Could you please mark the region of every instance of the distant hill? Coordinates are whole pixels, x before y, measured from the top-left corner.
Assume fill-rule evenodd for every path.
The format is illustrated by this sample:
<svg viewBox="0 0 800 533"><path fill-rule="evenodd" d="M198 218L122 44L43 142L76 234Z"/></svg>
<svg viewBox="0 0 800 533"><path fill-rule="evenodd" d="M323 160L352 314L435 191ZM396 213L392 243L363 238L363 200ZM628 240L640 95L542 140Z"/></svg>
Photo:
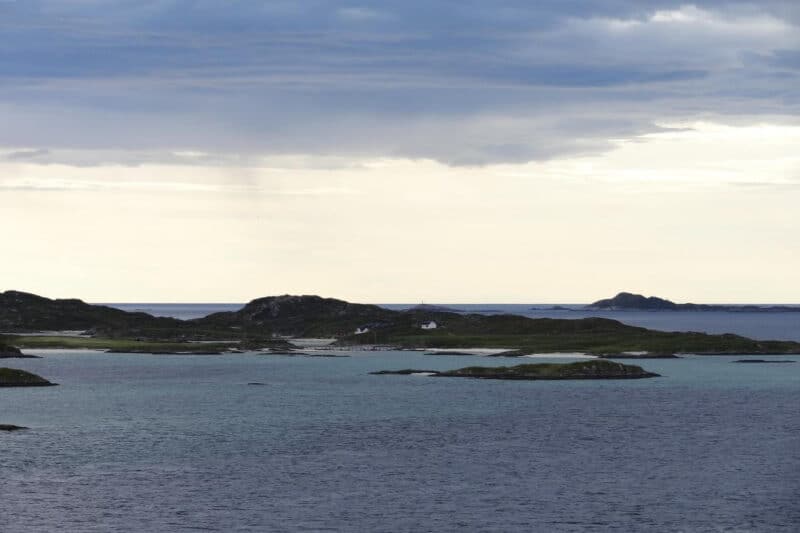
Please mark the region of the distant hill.
<svg viewBox="0 0 800 533"><path fill-rule="evenodd" d="M342 300L311 295L284 295L259 298L252 301L237 311L215 313L205 317L188 321L195 326L211 329L234 329L247 334L270 334L304 337L326 337L347 335L364 326L379 326L392 320L401 313L374 305L350 303Z"/></svg>
<svg viewBox="0 0 800 533"><path fill-rule="evenodd" d="M0 293L0 333L18 333L48 331L77 331L107 337L179 338L187 335L202 336L201 332L191 330L184 321L167 317L157 317L141 312L129 312L106 306L89 304L78 299L51 299L21 291L7 291Z"/></svg>
<svg viewBox="0 0 800 533"><path fill-rule="evenodd" d="M800 312L800 307L780 306L734 305L699 304L689 303L679 304L666 299L652 296L648 297L638 294L621 292L612 298L600 300L588 305L584 309L593 310L631 310L654 311L716 311L739 312Z"/></svg>
<svg viewBox="0 0 800 533"><path fill-rule="evenodd" d="M464 312L462 310L445 306L438 305L432 304L426 304L422 303L414 306L408 309L408 311L427 311L450 312L459 313Z"/></svg>

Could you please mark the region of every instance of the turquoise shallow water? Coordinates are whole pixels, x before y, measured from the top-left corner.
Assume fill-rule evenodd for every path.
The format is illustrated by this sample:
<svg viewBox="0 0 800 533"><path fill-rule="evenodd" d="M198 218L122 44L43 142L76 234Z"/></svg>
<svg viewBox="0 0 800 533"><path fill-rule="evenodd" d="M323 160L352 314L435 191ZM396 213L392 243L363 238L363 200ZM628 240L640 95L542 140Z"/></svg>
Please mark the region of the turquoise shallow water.
<svg viewBox="0 0 800 533"><path fill-rule="evenodd" d="M62 384L58 387L39 389L0 389L0 422L31 426L30 431L0 434L0 512L3 531L456 531L796 531L800 520L800 416L800 363L780 365L741 365L723 357L638 362L664 378L627 381L518 382L368 375L370 370L414 367L440 369L480 364L517 364L520 360L426 355L411 352L351 353L352 357L334 359L248 355L210 356L150 356L54 351L39 360L7 360Z"/></svg>

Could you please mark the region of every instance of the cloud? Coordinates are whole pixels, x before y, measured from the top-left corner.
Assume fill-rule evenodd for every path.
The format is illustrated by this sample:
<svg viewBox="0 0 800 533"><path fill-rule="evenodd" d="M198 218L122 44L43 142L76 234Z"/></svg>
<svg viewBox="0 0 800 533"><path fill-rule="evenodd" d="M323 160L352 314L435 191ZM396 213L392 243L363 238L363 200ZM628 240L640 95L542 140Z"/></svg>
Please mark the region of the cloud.
<svg viewBox="0 0 800 533"><path fill-rule="evenodd" d="M31 150L23 150L11 152L2 157L8 161L35 161L43 159L50 155L50 151L45 149L35 149Z"/></svg>
<svg viewBox="0 0 800 533"><path fill-rule="evenodd" d="M374 21L385 17L386 15L378 10L362 7L342 7L337 10L337 15L341 18L346 20L358 22L367 21Z"/></svg>
<svg viewBox="0 0 800 533"><path fill-rule="evenodd" d="M449 164L471 165L538 160L609 150L615 140L660 130L657 124L712 117L730 121L797 120L800 101L792 92L800 47L800 18L795 1L707 1L684 5L666 0L561 2L398 1L351 3L335 1L217 2L197 0L89 1L32 0L0 4L0 30L8 37L0 55L0 111L7 126L0 130L0 146L25 146L33 152L6 159L46 162L63 161L69 151L74 165L119 163L125 165L172 158L178 163L234 164L262 157L307 154L319 157L360 158L389 157L430 158ZM193 159L169 154L200 151L208 155Z"/></svg>

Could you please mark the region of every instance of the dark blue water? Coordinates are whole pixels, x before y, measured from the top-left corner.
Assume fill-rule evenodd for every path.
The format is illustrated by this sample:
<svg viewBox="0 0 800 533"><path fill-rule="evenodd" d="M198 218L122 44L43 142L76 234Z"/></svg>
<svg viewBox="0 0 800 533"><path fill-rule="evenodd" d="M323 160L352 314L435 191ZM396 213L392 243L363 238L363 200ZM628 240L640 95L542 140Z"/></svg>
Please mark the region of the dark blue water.
<svg viewBox="0 0 800 533"><path fill-rule="evenodd" d="M549 304L452 304L452 308L460 311L489 314L508 313L537 318L559 318L574 319L590 317L602 317L614 319L629 324L664 331L695 331L718 334L733 333L757 339L768 340L772 339L800 341L800 306L797 312L775 313L712 312L628 311L583 311L580 305L563 305L567 310L553 310ZM161 304L129 303L125 304L107 304L128 311L143 311L158 316L170 316L182 319L198 318L219 311L237 311L244 304ZM383 304L387 308L400 310L409 308L414 304Z"/></svg>
<svg viewBox="0 0 800 533"><path fill-rule="evenodd" d="M29 431L0 435L0 530L5 532L88 531L632 531L797 531L800 520L800 415L800 364L768 365L732 364L730 356L641 362L664 377L650 380L612 381L515 382L367 375L369 370L413 367L443 369L490 362L512 364L520 361L439 356L408 352L364 353L337 359L246 355L214 356L143 356L60 351L38 360L14 360L12 366L28 369L61 383L59 387L40 389L0 389L0 422L31 426Z"/></svg>

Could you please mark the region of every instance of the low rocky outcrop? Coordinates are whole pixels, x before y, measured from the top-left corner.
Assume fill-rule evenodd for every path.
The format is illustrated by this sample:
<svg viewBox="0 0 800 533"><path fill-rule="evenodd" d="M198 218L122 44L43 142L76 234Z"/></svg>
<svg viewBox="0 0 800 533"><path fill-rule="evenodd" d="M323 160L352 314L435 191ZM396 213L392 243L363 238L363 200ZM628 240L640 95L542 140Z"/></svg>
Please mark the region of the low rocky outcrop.
<svg viewBox="0 0 800 533"><path fill-rule="evenodd" d="M0 359L9 358L39 358L38 356L30 355L24 353L16 347L2 344L0 344Z"/></svg>
<svg viewBox="0 0 800 533"><path fill-rule="evenodd" d="M573 363L550 363L526 364L509 367L469 367L448 371L405 369L396 371L386 370L370 373L374 375L411 375L415 374L428 375L435 377L463 377L485 379L520 380L627 379L635 379L659 377L659 375L645 370L638 366L631 365L598 359Z"/></svg>
<svg viewBox="0 0 800 533"><path fill-rule="evenodd" d="M733 361L734 363L757 364L782 363L794 363L794 360L775 360L753 359L742 359L740 360Z"/></svg>
<svg viewBox="0 0 800 533"><path fill-rule="evenodd" d="M0 431L15 431L27 429L26 427L7 424L0 424Z"/></svg>
<svg viewBox="0 0 800 533"><path fill-rule="evenodd" d="M617 352L613 353L603 353L591 354L604 359L671 359L680 358L680 357L670 352Z"/></svg>
<svg viewBox="0 0 800 533"><path fill-rule="evenodd" d="M0 387L25 387L48 386L54 386L55 384L38 375L23 370L8 368L0 368Z"/></svg>

